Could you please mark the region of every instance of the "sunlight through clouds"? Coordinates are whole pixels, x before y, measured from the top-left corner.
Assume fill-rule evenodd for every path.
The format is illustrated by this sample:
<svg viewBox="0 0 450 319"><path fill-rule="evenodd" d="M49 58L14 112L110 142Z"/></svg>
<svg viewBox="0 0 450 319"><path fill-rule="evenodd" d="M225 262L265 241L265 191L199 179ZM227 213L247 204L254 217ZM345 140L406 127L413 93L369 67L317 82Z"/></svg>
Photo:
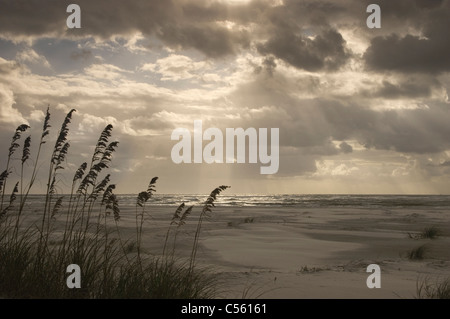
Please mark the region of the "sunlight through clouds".
<svg viewBox="0 0 450 319"><path fill-rule="evenodd" d="M66 12L53 6L41 15L35 14L35 3L20 9L10 4L4 5L9 18L0 18L0 110L1 134L7 136L20 123L38 124L48 106L57 113L56 119L72 108L78 109L73 121L80 131L73 135L73 144L86 143L107 123L112 123L125 155L117 157L117 167L133 158L142 159L141 170L149 165L166 175L181 168L167 160L173 143L170 139L170 132L178 126L193 130L193 120L202 120L205 125L223 130L228 127L280 128L280 170L275 176L260 176L243 164L216 171L217 179L235 177L238 181L237 192L283 189L287 185L311 185L310 191L351 192L356 179L362 183L365 178L376 178L377 183L357 189L362 192L382 191L389 185L392 192L423 190L425 186L445 193L449 185L450 120L448 93L450 89L450 42L447 36L450 18L449 1L440 1L424 7L421 1L381 1L383 20L382 29L369 29L365 27L367 1L260 0L180 1L129 1L125 10L115 10L122 2L111 0L106 7L98 1L79 0L82 11L82 29L66 29ZM123 174L124 187L133 188L133 178ZM81 160L82 155L74 155L70 160L74 165ZM185 172L187 178L195 176L197 168ZM392 180L410 182L412 186L400 186ZM211 167L203 163L197 170L210 171ZM0 147L7 148L5 140Z"/></svg>

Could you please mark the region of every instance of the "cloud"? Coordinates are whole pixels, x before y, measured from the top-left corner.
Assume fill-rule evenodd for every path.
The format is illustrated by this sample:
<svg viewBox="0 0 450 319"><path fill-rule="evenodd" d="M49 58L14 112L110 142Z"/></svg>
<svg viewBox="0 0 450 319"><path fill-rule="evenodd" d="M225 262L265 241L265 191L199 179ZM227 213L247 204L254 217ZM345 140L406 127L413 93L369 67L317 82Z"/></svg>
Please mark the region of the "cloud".
<svg viewBox="0 0 450 319"><path fill-rule="evenodd" d="M200 62L196 62L186 56L182 55L171 54L167 57L157 60L156 63L150 63L144 64L141 68L142 71L148 71L160 74L162 81L174 81L185 80L195 78L200 78L201 74L208 70L209 66L207 62L202 61Z"/></svg>
<svg viewBox="0 0 450 319"><path fill-rule="evenodd" d="M315 177L326 176L330 176L334 177L339 176L349 176L354 174L358 172L360 168L353 166L349 167L346 163L337 163L332 160L323 160L316 163L317 167L317 171L312 175Z"/></svg>
<svg viewBox="0 0 450 319"><path fill-rule="evenodd" d="M415 4L420 8L427 9L433 8L437 8L441 7L445 0L414 0Z"/></svg>
<svg viewBox="0 0 450 319"><path fill-rule="evenodd" d="M401 37L395 34L387 37L377 37L371 41L371 45L367 50L364 56L366 62L369 68L373 70L389 70L403 72L442 73L450 70L450 41L441 42L441 39L437 40L431 39L421 39L420 37L409 35Z"/></svg>
<svg viewBox="0 0 450 319"><path fill-rule="evenodd" d="M81 132L89 134L94 133L103 129L106 125L111 124L115 126L118 121L113 117L109 116L103 117L98 117L85 113L81 115L83 119L79 122L78 126L78 130Z"/></svg>
<svg viewBox="0 0 450 319"><path fill-rule="evenodd" d="M65 5L64 1L57 2L53 1L47 1L49 5L44 5L42 1L33 1L20 0L16 1L2 1L2 10L0 14L0 31L3 37L19 40L34 36L53 35L60 34L65 25L65 10L69 2Z"/></svg>
<svg viewBox="0 0 450 319"><path fill-rule="evenodd" d="M296 89L287 85L279 86L275 82L279 79L275 77L257 81L243 85L228 98L237 105L245 105L254 110L268 105L274 105L272 113L268 108L264 113L264 119L258 120L253 116L249 120L245 120L245 110L239 109L239 118L243 120L239 125L256 125L260 127L280 127L280 142L284 146L290 146L298 148L309 148L310 153L334 155L338 153L334 147L330 144L330 140L344 141L354 140L369 149L386 150L394 150L401 153L411 153L420 154L441 152L450 148L450 135L448 105L445 101L427 100L427 107L417 108L380 109L365 107L366 103L378 103L356 96L343 98L327 97L302 98L302 94L296 95L291 94ZM344 145L344 150L350 150Z"/></svg>
<svg viewBox="0 0 450 319"><path fill-rule="evenodd" d="M15 104L14 96L14 92L0 84L0 121L3 126L8 126L12 125L15 126L19 125L23 123L28 125L28 121L25 120L22 115L17 109L13 108L14 103Z"/></svg>
<svg viewBox="0 0 450 319"><path fill-rule="evenodd" d="M280 2L256 0L243 3L238 5L222 2L199 1L194 3L187 1L128 1L126 8L120 0L96 1L79 0L77 4L81 7L82 29L67 29L66 24L67 14L64 10L70 2L62 1L45 6L42 2L27 2L18 0L5 3L1 9L9 15L0 19L0 31L3 37L13 40L41 37L69 37L76 39L93 37L105 40L121 37L130 37L135 40L128 43L129 49L136 50L137 37L156 37L167 46L176 49L195 49L212 58L219 58L238 54L241 50L251 48L252 42L272 30L265 49L273 52L294 65L318 70L323 63L328 68L338 68L347 57L342 47L344 42L336 30L331 29L318 32L317 39L313 40L298 33L286 34L287 28L277 21L277 16L282 15L293 23L307 12L312 16L317 16L319 11L332 13L342 11L344 7L329 2L316 5L314 1L303 1L299 3L286 1L283 7ZM308 61L304 63L287 58L290 52L296 52ZM275 50L275 46L294 40L292 47L286 48L287 52ZM283 37L277 42L276 37ZM317 52L323 49L324 53Z"/></svg>
<svg viewBox="0 0 450 319"><path fill-rule="evenodd" d="M85 73L90 76L95 77L93 78L112 80L119 79L123 74L129 72L116 66L109 64L93 64L85 69Z"/></svg>
<svg viewBox="0 0 450 319"><path fill-rule="evenodd" d="M248 35L245 31L233 32L223 27L211 23L207 25L197 25L175 26L167 24L159 31L159 38L169 45L185 49L194 48L205 54L206 56L216 58L238 53L239 47L249 47L249 42Z"/></svg>
<svg viewBox="0 0 450 319"><path fill-rule="evenodd" d="M273 74L277 66L276 61L275 63L275 58L271 56L264 58L262 65L265 71L271 76L273 76Z"/></svg>
<svg viewBox="0 0 450 319"><path fill-rule="evenodd" d="M37 52L30 48L28 48L16 54L16 61L20 62L21 63L37 65L43 66L47 68L51 67L49 63L45 57L41 55L40 56Z"/></svg>
<svg viewBox="0 0 450 319"><path fill-rule="evenodd" d="M74 60L79 60L86 61L91 59L94 57L92 51L82 48L84 49L78 50L80 51L75 51L71 53L70 58Z"/></svg>
<svg viewBox="0 0 450 319"><path fill-rule="evenodd" d="M297 68L309 71L318 71L323 69L328 70L336 70L344 64L349 59L349 53L345 46L345 41L340 33L333 29L323 30L313 38L301 34L300 32L296 34L290 29L284 29L277 32L267 41L258 45L258 51L264 55L271 54L291 65Z"/></svg>
<svg viewBox="0 0 450 319"><path fill-rule="evenodd" d="M209 19L199 22L185 18L184 7L189 5L182 1L178 2L161 0L155 1L128 1L126 7L120 0L100 1L91 1L81 0L77 2L81 9L82 28L78 29L67 29L66 24L67 15L66 8L70 1L47 1L49 5L44 5L44 1L31 1L18 0L13 2L2 3L2 12L9 14L0 16L0 32L3 37L11 40L53 36L60 37L66 36L76 38L82 38L95 37L101 39L109 39L119 36L128 36L138 33L148 36L156 36L168 46L183 48L194 48L210 57L219 57L237 53L241 46L248 46L248 35L243 31L234 32L217 24L215 19ZM189 13L194 16L196 11L201 11L202 7L190 7ZM204 6L209 6L204 2Z"/></svg>
<svg viewBox="0 0 450 319"><path fill-rule="evenodd" d="M393 99L407 97L412 98L423 97L427 97L431 95L431 87L428 85L418 84L410 82L403 83L399 84L394 84L386 80L382 82L382 87L377 91L373 94L376 96L389 99Z"/></svg>
<svg viewBox="0 0 450 319"><path fill-rule="evenodd" d="M340 150L344 153L349 153L353 152L353 147L344 141L345 142L340 143L339 146Z"/></svg>
<svg viewBox="0 0 450 319"><path fill-rule="evenodd" d="M72 146L70 164L76 167L87 157L103 127L110 122L114 125L114 137L121 142L112 167L125 192L137 191L148 184L148 177L156 171L161 177L163 190L186 192L185 186L179 183L179 176L200 180L191 191L206 191L218 181L229 183L239 192L288 191L311 191L382 190L426 190L437 182L448 187L450 139L448 104L449 78L448 0L428 2L417 0L379 1L382 11L382 29L374 30L365 27L366 9L371 0L287 0L283 1L257 0L234 3L227 1L127 1L79 1L82 11L82 29L68 30L65 25L67 1L4 1L0 15L0 118L2 135L9 138L15 126L28 120L37 134L41 127L39 123L48 104L55 115L52 119L56 131L59 118L72 107L77 109L70 137ZM259 164L177 166L170 159L171 146L170 133L176 127L193 128L194 119L202 119L204 127L280 128L280 167L277 176L259 176ZM363 188L369 176L374 182ZM5 138L0 147L7 148Z"/></svg>
<svg viewBox="0 0 450 319"><path fill-rule="evenodd" d="M381 111L362 109L356 105L342 105L321 101L319 106L328 122L326 126L333 137L339 140L355 139L366 147L384 150L394 150L398 152L423 154L428 152L433 153L443 151L450 148L450 130L446 122L450 120L450 116L446 110L446 104L432 105L427 109L385 110Z"/></svg>
<svg viewBox="0 0 450 319"><path fill-rule="evenodd" d="M0 57L0 74L4 75L4 76L8 75L12 75L12 74L17 72L22 68L17 62L12 60L10 61L4 59Z"/></svg>
<svg viewBox="0 0 450 319"><path fill-rule="evenodd" d="M450 8L448 5L441 8L439 4L443 1L437 1L435 6L429 6L436 9L429 11L422 11L422 16L417 18L418 34L407 34L403 36L395 33L385 36L377 36L372 39L370 45L364 55L364 59L369 69L377 71L393 71L409 73L415 72L436 74L450 71L450 39L446 34L450 27ZM424 2L420 2L422 6Z"/></svg>

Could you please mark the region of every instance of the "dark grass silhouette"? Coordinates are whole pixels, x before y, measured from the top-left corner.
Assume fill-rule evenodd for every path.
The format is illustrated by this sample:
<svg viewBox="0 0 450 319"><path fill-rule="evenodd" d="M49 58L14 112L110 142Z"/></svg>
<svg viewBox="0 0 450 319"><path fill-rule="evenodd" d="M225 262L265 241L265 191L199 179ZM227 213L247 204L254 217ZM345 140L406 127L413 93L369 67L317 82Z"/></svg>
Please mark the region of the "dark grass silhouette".
<svg viewBox="0 0 450 319"><path fill-rule="evenodd" d="M440 229L434 226L430 226L432 227L426 227L421 233L415 234L408 233L409 238L414 239L437 239L440 235L441 237L442 232Z"/></svg>
<svg viewBox="0 0 450 319"><path fill-rule="evenodd" d="M182 260L175 255L177 234L193 210L193 206L186 208L183 202L176 210L167 231L162 255L157 257L144 254L142 250L142 238L144 215L149 214L146 205L156 190L157 177L152 178L147 189L139 193L136 199L136 240L122 240L120 221L120 207L108 169L119 143L111 140L113 125L107 125L100 135L89 163L83 162L74 174L69 195L58 196L58 184L70 146L68 139L69 129L74 109L67 114L58 133L48 164L48 173L44 205L40 209L33 223L26 225L21 224L25 214L37 214L24 209L36 180L41 161L41 151L50 136L50 113L47 109L30 176L24 176L24 166L30 161L32 139L29 135L23 142L21 160L15 160L13 156L19 148L22 135L29 127L23 124L16 129L8 152L6 168L0 175L0 296L11 298L214 298L219 291L220 283L210 270L196 266L196 256L202 223L212 211L217 195L229 186L221 186L213 190L202 208L193 240L192 251L188 260ZM71 264L80 265L82 289L68 289L66 267ZM15 163L21 166L19 180L15 182L11 193L8 197L5 190ZM167 252L169 240L172 244L172 251Z"/></svg>
<svg viewBox="0 0 450 319"><path fill-rule="evenodd" d="M419 299L450 299L450 278L448 278L441 280L436 279L433 283L429 278L425 278L417 281L416 290L418 300Z"/></svg>
<svg viewBox="0 0 450 319"><path fill-rule="evenodd" d="M434 239L438 238L441 234L441 230L434 226L430 227L428 227L424 229L420 235L421 235L421 238Z"/></svg>
<svg viewBox="0 0 450 319"><path fill-rule="evenodd" d="M412 249L406 253L407 258L411 260L422 260L425 258L426 252L427 254L429 250L428 246L424 245L419 246L419 247Z"/></svg>

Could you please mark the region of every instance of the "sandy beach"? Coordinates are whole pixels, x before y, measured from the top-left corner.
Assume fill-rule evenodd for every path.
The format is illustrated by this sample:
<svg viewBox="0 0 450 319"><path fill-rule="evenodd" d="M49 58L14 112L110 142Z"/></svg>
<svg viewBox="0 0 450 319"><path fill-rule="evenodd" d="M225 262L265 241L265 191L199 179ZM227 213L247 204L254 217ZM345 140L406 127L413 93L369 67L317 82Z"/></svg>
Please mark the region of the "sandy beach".
<svg viewBox="0 0 450 319"><path fill-rule="evenodd" d="M449 225L450 211L443 209L382 209L320 208L304 209L296 207L216 207L208 220L203 223L197 262L199 267L206 267L217 274L223 283L220 298L282 298L286 299L319 298L399 298L408 299L417 297L417 284L426 279L431 283L450 277ZM163 243L175 207L148 207L143 238L144 251L152 255L161 254ZM177 236L175 255L181 259L189 256L199 211L197 206L186 225L181 227ZM381 288L368 289L366 282L370 273L366 272L368 264L378 264L381 270ZM134 231L135 223L134 214L131 209L121 213L121 227L130 237ZM431 226L437 226L442 233L437 239L411 238ZM422 260L411 260L406 253L424 244L426 251ZM173 227L169 241L171 243L175 232Z"/></svg>

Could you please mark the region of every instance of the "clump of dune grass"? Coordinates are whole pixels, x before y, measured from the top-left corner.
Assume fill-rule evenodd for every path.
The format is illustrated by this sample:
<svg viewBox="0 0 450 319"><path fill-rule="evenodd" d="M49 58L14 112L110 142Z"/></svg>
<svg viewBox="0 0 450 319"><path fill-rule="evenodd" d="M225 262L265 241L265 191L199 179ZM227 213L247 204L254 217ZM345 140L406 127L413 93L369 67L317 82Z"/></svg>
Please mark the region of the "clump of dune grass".
<svg viewBox="0 0 450 319"><path fill-rule="evenodd" d="M29 127L23 124L17 128L9 147L5 170L0 175L0 297L17 298L212 298L217 294L218 282L207 269L199 269L194 265L202 221L210 213L217 195L228 186L221 186L212 191L205 203L199 219L190 259L182 262L174 256L177 232L192 212L192 206L184 210L184 204L177 209L167 233L164 251L172 228L175 232L171 256L155 257L143 256L142 243L143 225L148 214L146 204L156 190L157 177L152 178L146 191L139 193L136 200L136 241L124 240L121 235L119 198L114 192L116 185L112 182L113 178L108 171L119 142L110 140L113 128L110 124L105 127L97 141L91 160L80 164L73 176L69 194L59 194L61 187L62 173L66 168L66 160L70 147L69 134L71 121L74 109L67 114L58 133L48 164L48 172L44 205L35 214L25 209L30 192L37 179L39 168L43 166L40 155L50 136L50 112L47 108L40 138L37 142L37 149L29 176L25 176L25 166L30 164L32 137L28 136L23 143L21 160L13 156L20 147L20 137ZM67 266L75 263L80 267L82 287L78 289L69 289L66 284ZM6 194L7 181L12 178L11 171L20 171L19 181L14 181L10 196ZM14 169L15 161L21 169ZM28 218L27 226L22 222Z"/></svg>
<svg viewBox="0 0 450 319"><path fill-rule="evenodd" d="M432 227L426 227L422 232L418 234L414 234L408 233L409 238L416 239L437 239L441 234L441 230L438 228L434 226L430 226Z"/></svg>
<svg viewBox="0 0 450 319"><path fill-rule="evenodd" d="M430 239L434 239L438 238L441 234L441 230L434 226L430 227L428 227L423 230L420 237Z"/></svg>
<svg viewBox="0 0 450 319"><path fill-rule="evenodd" d="M422 245L418 247L410 250L411 251L408 251L406 255L408 259L413 260L422 260L425 258L425 254L429 251L428 247L426 245Z"/></svg>
<svg viewBox="0 0 450 319"><path fill-rule="evenodd" d="M141 271L140 265L127 265L120 270L117 283L113 295L119 298L142 298L165 299L197 299L214 298L219 292L219 280L210 270L205 268L191 273L188 265L173 258L166 258L162 257L151 259Z"/></svg>
<svg viewBox="0 0 450 319"><path fill-rule="evenodd" d="M450 299L450 278L447 278L441 281L436 280L434 283L430 283L430 279L426 278L420 281L417 281L416 287L417 299Z"/></svg>
<svg viewBox="0 0 450 319"><path fill-rule="evenodd" d="M303 273L301 274L308 273L315 273L323 270L322 268L314 267L308 267L307 265L300 267L299 273Z"/></svg>
<svg viewBox="0 0 450 319"><path fill-rule="evenodd" d="M263 283L260 282L260 279L254 279L250 280L250 278L247 279L243 288L240 298L243 299L258 299L262 297L267 294L282 288L277 286L276 287L277 279L276 275L272 280L268 280ZM252 270L250 273L245 273L248 275L252 275Z"/></svg>

